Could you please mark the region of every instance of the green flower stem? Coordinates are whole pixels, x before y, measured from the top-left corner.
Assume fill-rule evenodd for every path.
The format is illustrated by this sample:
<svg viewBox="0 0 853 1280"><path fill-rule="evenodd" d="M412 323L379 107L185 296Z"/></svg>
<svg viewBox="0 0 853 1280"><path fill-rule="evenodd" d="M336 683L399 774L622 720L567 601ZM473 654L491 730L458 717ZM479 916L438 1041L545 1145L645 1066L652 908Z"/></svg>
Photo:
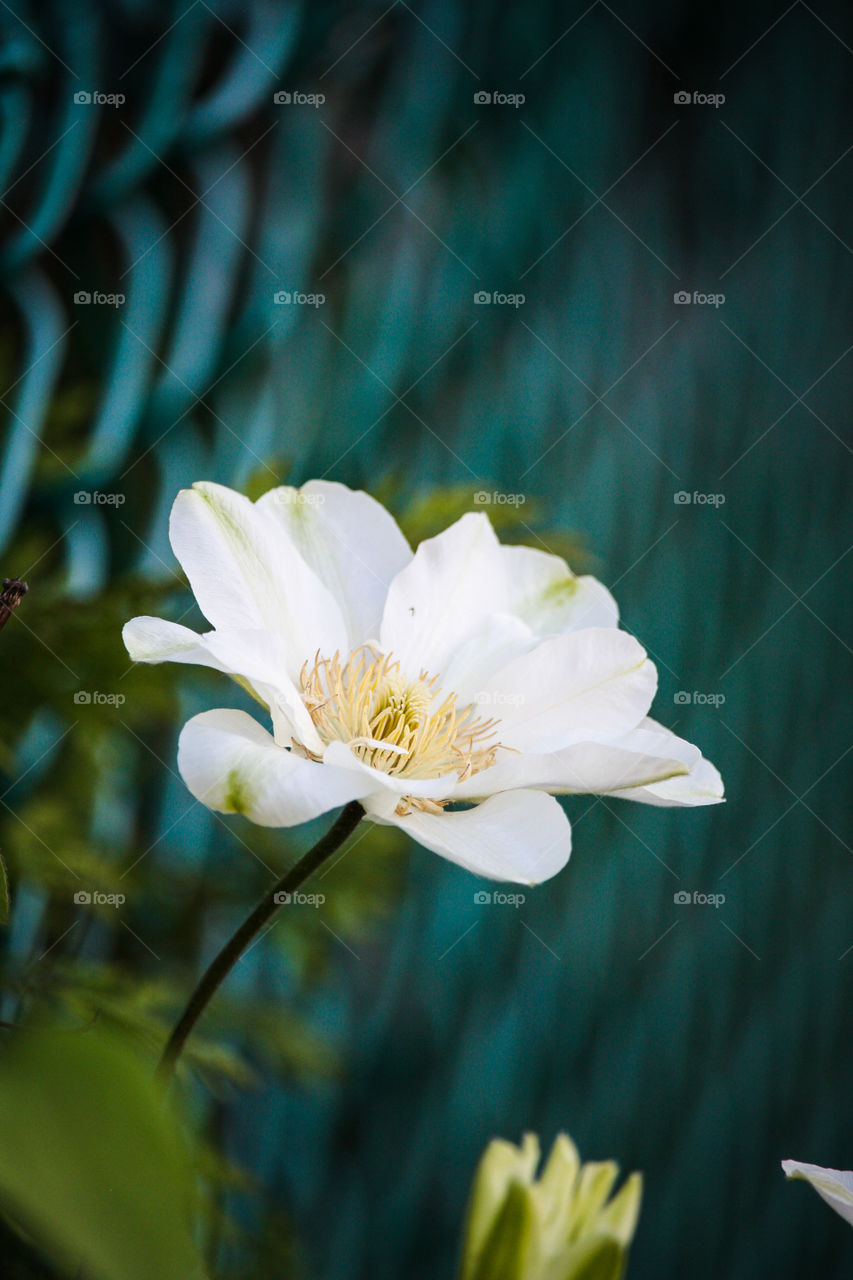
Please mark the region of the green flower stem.
<svg viewBox="0 0 853 1280"><path fill-rule="evenodd" d="M214 994L255 937L280 906L279 895L296 891L351 835L364 815L364 809L358 801L348 803L331 828L262 898L207 968L170 1036L157 1068L158 1077L164 1085L168 1085L188 1037Z"/></svg>

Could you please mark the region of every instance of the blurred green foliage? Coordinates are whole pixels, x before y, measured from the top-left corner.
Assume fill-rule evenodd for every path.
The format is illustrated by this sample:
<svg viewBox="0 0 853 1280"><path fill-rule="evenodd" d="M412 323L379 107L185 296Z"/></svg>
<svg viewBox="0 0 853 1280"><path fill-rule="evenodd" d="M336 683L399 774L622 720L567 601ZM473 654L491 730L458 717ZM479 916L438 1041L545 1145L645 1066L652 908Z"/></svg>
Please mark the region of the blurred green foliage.
<svg viewBox="0 0 853 1280"><path fill-rule="evenodd" d="M8 881L8 875L4 860L0 856L0 924L6 924L8 920L10 905Z"/></svg>
<svg viewBox="0 0 853 1280"><path fill-rule="evenodd" d="M120 1041L97 1030L86 1033L29 1031L18 1034L0 1058L0 1200L8 1221L54 1260L61 1274L106 1280L203 1280L205 1272L190 1229L193 1192L191 1157L182 1138L184 1123L165 1104L151 1076L150 1063L135 1060Z"/></svg>

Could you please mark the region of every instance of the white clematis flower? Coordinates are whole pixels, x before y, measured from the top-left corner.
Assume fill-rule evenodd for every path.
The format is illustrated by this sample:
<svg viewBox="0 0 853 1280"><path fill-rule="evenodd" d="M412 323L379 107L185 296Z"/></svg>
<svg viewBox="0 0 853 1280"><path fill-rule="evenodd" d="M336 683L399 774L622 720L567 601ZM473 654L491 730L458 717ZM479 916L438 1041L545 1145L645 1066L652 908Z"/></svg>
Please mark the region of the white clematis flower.
<svg viewBox="0 0 853 1280"><path fill-rule="evenodd" d="M421 844L482 876L531 884L547 879L564 866L570 854L570 824L552 793L603 793L662 806L717 803L724 793L719 775L694 747L646 717L658 683L655 668L636 639L618 629L618 608L606 588L592 577L575 577L562 559L531 548L501 546L486 515L470 513L412 552L391 515L371 497L337 483L313 481L298 490L283 486L254 502L223 486L203 482L177 495L170 526L172 547L213 630L202 635L160 618L136 617L123 630L128 653L141 662L173 661L206 665L233 676L268 712L272 733L241 710L215 710L194 717L181 732L177 765L192 795L215 811L242 814L262 826L291 826L357 799L372 820L398 826Z"/></svg>

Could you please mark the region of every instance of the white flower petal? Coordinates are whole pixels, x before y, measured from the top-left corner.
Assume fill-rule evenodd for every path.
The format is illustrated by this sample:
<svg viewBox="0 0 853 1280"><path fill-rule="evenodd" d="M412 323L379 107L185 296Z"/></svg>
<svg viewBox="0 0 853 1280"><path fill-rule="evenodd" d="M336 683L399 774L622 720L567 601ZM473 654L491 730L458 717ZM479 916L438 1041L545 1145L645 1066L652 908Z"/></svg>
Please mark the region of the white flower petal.
<svg viewBox="0 0 853 1280"><path fill-rule="evenodd" d="M630 749L680 760L687 768L683 775L638 784L612 791L614 796L662 807L688 807L717 803L724 799L724 788L721 777L715 767L703 757L699 749L650 718L646 718L637 728L623 738L619 745Z"/></svg>
<svg viewBox="0 0 853 1280"><path fill-rule="evenodd" d="M718 771L710 761L701 757L686 775L672 777L666 780L646 785L617 790L610 793L615 797L662 807L690 807L720 803L724 800L724 785Z"/></svg>
<svg viewBox="0 0 853 1280"><path fill-rule="evenodd" d="M275 683L284 673L282 650L275 635L267 631L213 631L200 635L181 625L154 617L140 616L127 623L123 630L123 638L129 654L134 661L147 663L174 662L206 666L231 675L240 676L251 682Z"/></svg>
<svg viewBox="0 0 853 1280"><path fill-rule="evenodd" d="M502 755L494 766L461 782L452 794L454 799L474 799L501 791L523 788L537 788L556 794L584 793L609 795L664 807L713 804L723 800L723 785L719 774L696 747L650 719L645 719L637 729L613 741L586 741L546 754L526 753Z"/></svg>
<svg viewBox="0 0 853 1280"><path fill-rule="evenodd" d="M280 522L236 492L220 485L203 482L179 493L171 512L170 533L173 550L183 567L202 612L216 629L266 629L280 634L287 646L287 674L294 680L304 662L320 651L327 654L347 650L347 636L341 612L332 596L302 558Z"/></svg>
<svg viewBox="0 0 853 1280"><path fill-rule="evenodd" d="M792 1160L784 1160L781 1167L789 1179L802 1179L810 1183L824 1201L849 1223L853 1226L853 1172L837 1170Z"/></svg>
<svg viewBox="0 0 853 1280"><path fill-rule="evenodd" d="M413 779L383 772L361 761L343 741L332 741L323 752L323 761L340 769L353 769L368 782L370 788L365 805L375 814L383 816L394 809L404 795L437 800L447 798L452 792L458 777L456 772L426 779Z"/></svg>
<svg viewBox="0 0 853 1280"><path fill-rule="evenodd" d="M536 753L548 753L585 740L620 737L638 725L647 712L656 691L658 673L635 638L617 629L589 628L567 635L547 638L528 653L516 659L500 670L478 695L482 708L501 721L496 733L503 746Z"/></svg>
<svg viewBox="0 0 853 1280"><path fill-rule="evenodd" d="M661 757L627 749L623 741L613 743L581 742L554 752L542 754L526 753L502 755L495 765L461 782L453 792L453 799L473 799L503 791L534 787L555 794L621 794L621 789L655 783L688 772L688 766L678 759Z"/></svg>
<svg viewBox="0 0 853 1280"><path fill-rule="evenodd" d="M222 709L198 714L184 726L178 742L178 768L192 796L210 808L223 813L241 813L259 826L286 827L300 824L350 801L362 798L371 787L358 773L307 760L276 745L272 736L243 711Z"/></svg>
<svg viewBox="0 0 853 1280"><path fill-rule="evenodd" d="M316 756L322 756L323 742L305 705L295 685L279 680L276 686L257 686L261 697L267 703L273 724L273 734L278 746L290 748L295 742Z"/></svg>
<svg viewBox="0 0 853 1280"><path fill-rule="evenodd" d="M130 655L135 661L153 663L167 661L206 666L232 676L270 710L276 730L276 741L288 747L295 736L309 750L319 754L323 747L295 685L286 674L286 650L280 635L266 631L213 631L200 635L183 626L157 618L141 616L130 621L123 630L124 641Z"/></svg>
<svg viewBox="0 0 853 1280"><path fill-rule="evenodd" d="M130 657L134 662L153 663L172 661L213 667L222 670L219 662L209 652L205 644L205 638L182 625L152 616L138 616L126 623L122 631L122 637Z"/></svg>
<svg viewBox="0 0 853 1280"><path fill-rule="evenodd" d="M433 675L443 673L456 649L490 614L506 611L507 598L506 579L501 547L485 514L468 513L440 534L420 544L411 562L394 578L388 593L380 634L381 648L400 661L403 672L416 677L423 668Z"/></svg>
<svg viewBox="0 0 853 1280"><path fill-rule="evenodd" d="M619 619L618 606L607 588L594 577L587 575L576 577L562 558L527 546L506 546L501 549L507 566L507 575L510 597L509 610L528 624L539 636L562 634L589 627L617 627Z"/></svg>
<svg viewBox="0 0 853 1280"><path fill-rule="evenodd" d="M513 659L531 650L538 642L538 638L527 624L510 614L496 613L484 618L461 644L455 650L440 674L440 687L444 691L457 694L459 708L475 700L482 688L499 670Z"/></svg>
<svg viewBox="0 0 853 1280"><path fill-rule="evenodd" d="M631 750L664 757L671 757L691 767L701 759L701 753L698 747L679 737L673 732L650 717L645 717L638 726L620 740L619 745Z"/></svg>
<svg viewBox="0 0 853 1280"><path fill-rule="evenodd" d="M493 796L472 809L435 815L414 809L406 816L368 813L380 821L397 826L419 843L477 875L497 880L533 884L549 879L565 866L571 852L571 831L569 823L558 802L543 792L522 790Z"/></svg>
<svg viewBox="0 0 853 1280"><path fill-rule="evenodd" d="M281 523L305 561L336 600L344 616L352 648L378 636L385 601L391 581L412 559L411 549L391 514L365 492L352 490L339 482L310 481L300 489L285 486L269 491L255 505Z"/></svg>

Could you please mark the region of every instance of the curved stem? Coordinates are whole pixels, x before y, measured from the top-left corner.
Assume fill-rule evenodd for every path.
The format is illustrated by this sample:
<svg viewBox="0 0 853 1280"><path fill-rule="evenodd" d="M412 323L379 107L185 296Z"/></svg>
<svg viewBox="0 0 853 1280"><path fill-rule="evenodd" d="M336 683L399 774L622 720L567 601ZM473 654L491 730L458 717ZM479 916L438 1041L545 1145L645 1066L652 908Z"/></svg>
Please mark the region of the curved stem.
<svg viewBox="0 0 853 1280"><path fill-rule="evenodd" d="M364 810L359 802L353 801L346 806L330 829L261 899L251 913L239 927L205 971L168 1040L157 1068L157 1076L165 1086L170 1080L185 1043L213 995L254 938L282 904L281 895L292 893L329 857L338 849L353 832L364 815Z"/></svg>

